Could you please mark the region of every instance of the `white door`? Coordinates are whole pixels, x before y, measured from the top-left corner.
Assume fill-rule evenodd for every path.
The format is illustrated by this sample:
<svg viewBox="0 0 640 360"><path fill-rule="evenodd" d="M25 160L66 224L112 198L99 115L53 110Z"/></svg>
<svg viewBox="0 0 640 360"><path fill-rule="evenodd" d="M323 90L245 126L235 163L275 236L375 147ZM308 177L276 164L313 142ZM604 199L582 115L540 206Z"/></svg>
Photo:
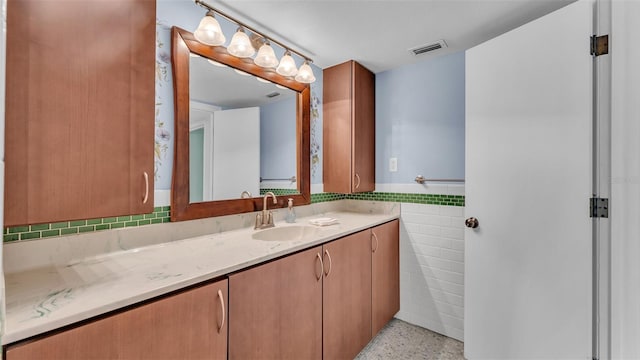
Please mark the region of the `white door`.
<svg viewBox="0 0 640 360"><path fill-rule="evenodd" d="M258 107L244 108L219 111L214 113L213 147L213 200L239 199L243 191L249 191L254 197L259 196L260 176L260 115Z"/></svg>
<svg viewBox="0 0 640 360"><path fill-rule="evenodd" d="M592 171L592 58L589 54L589 38L592 34L593 1L579 1L469 50L466 56L466 217L478 218L479 227L465 230L465 354L468 359L590 359L592 336L592 236L589 212Z"/></svg>

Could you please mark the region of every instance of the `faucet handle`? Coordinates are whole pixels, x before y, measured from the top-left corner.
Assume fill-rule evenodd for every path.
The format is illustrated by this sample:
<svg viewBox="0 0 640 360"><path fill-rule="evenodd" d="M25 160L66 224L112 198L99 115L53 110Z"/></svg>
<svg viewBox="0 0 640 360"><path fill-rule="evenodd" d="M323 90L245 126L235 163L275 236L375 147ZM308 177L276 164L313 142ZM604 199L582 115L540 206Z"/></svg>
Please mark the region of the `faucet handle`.
<svg viewBox="0 0 640 360"><path fill-rule="evenodd" d="M260 213L259 212L256 216L255 226L254 229L258 229L262 227L262 214Z"/></svg>

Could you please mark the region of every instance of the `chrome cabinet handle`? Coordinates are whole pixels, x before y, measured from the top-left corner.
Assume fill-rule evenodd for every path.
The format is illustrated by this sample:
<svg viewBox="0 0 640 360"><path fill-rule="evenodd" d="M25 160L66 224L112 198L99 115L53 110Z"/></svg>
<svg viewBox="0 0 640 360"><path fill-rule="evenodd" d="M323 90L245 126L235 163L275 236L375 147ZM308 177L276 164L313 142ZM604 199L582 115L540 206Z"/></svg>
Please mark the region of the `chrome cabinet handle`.
<svg viewBox="0 0 640 360"><path fill-rule="evenodd" d="M320 274L317 274L317 280L320 280L324 271L324 266L322 258L320 254L321 253L317 253L317 259L319 260L321 268Z"/></svg>
<svg viewBox="0 0 640 360"><path fill-rule="evenodd" d="M143 197L143 204L146 204L148 200L149 190L149 177L147 172L145 171L143 174L145 182L145 193Z"/></svg>
<svg viewBox="0 0 640 360"><path fill-rule="evenodd" d="M372 238L375 239L375 243L376 245L374 249L373 246L373 242L372 245L372 251L374 254L377 250L379 246L379 244L378 239L376 234L372 231Z"/></svg>
<svg viewBox="0 0 640 360"><path fill-rule="evenodd" d="M357 189L359 188L361 180L360 182L360 179L359 174L356 173L355 176L357 181L355 187Z"/></svg>
<svg viewBox="0 0 640 360"><path fill-rule="evenodd" d="M325 249L324 253L327 257L329 261L329 264L328 269L325 273L325 276L328 277L331 271L332 267L332 260L330 255L328 251L328 250Z"/></svg>
<svg viewBox="0 0 640 360"><path fill-rule="evenodd" d="M219 288L218 293L218 297L220 301L222 314L222 320L220 325L218 329L218 333L220 333L222 328L224 327L225 319L226 315L226 311L225 306L223 295L221 290Z"/></svg>

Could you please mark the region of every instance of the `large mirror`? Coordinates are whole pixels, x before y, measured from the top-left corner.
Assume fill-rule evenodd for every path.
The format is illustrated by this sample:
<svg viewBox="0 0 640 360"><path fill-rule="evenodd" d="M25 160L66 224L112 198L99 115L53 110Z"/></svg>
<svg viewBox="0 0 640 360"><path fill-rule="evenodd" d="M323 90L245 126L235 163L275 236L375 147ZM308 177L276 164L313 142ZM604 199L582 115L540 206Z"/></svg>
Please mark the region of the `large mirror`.
<svg viewBox="0 0 640 360"><path fill-rule="evenodd" d="M192 219L261 210L262 204L261 191L274 190L287 195L279 198L278 207L286 206L286 199L292 197L297 205L310 203L309 167L309 86L281 76L273 71L256 66L250 59L244 60L229 55L223 47L211 47L199 43L190 32L174 27L172 31L172 60L174 79L175 109L175 149L172 191L172 221Z"/></svg>

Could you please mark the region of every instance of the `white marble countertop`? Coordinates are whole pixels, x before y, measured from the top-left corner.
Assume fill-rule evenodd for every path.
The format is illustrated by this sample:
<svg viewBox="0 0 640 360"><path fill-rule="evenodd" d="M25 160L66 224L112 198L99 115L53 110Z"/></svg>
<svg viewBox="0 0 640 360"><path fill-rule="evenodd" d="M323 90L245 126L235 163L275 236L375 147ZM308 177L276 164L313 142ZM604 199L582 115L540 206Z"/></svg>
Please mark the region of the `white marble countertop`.
<svg viewBox="0 0 640 360"><path fill-rule="evenodd" d="M18 272L6 274L6 326L2 341L3 345L11 343L177 290L201 282L223 276L253 265L310 247L398 218L399 211L387 213L359 213L339 211L323 214L339 219L339 224L316 228L315 233L304 241L265 241L252 239L253 228L245 228L125 250L109 252L72 261L66 264L49 265ZM276 223L277 227L296 225L309 225L308 221L318 215L298 219L296 224Z"/></svg>

